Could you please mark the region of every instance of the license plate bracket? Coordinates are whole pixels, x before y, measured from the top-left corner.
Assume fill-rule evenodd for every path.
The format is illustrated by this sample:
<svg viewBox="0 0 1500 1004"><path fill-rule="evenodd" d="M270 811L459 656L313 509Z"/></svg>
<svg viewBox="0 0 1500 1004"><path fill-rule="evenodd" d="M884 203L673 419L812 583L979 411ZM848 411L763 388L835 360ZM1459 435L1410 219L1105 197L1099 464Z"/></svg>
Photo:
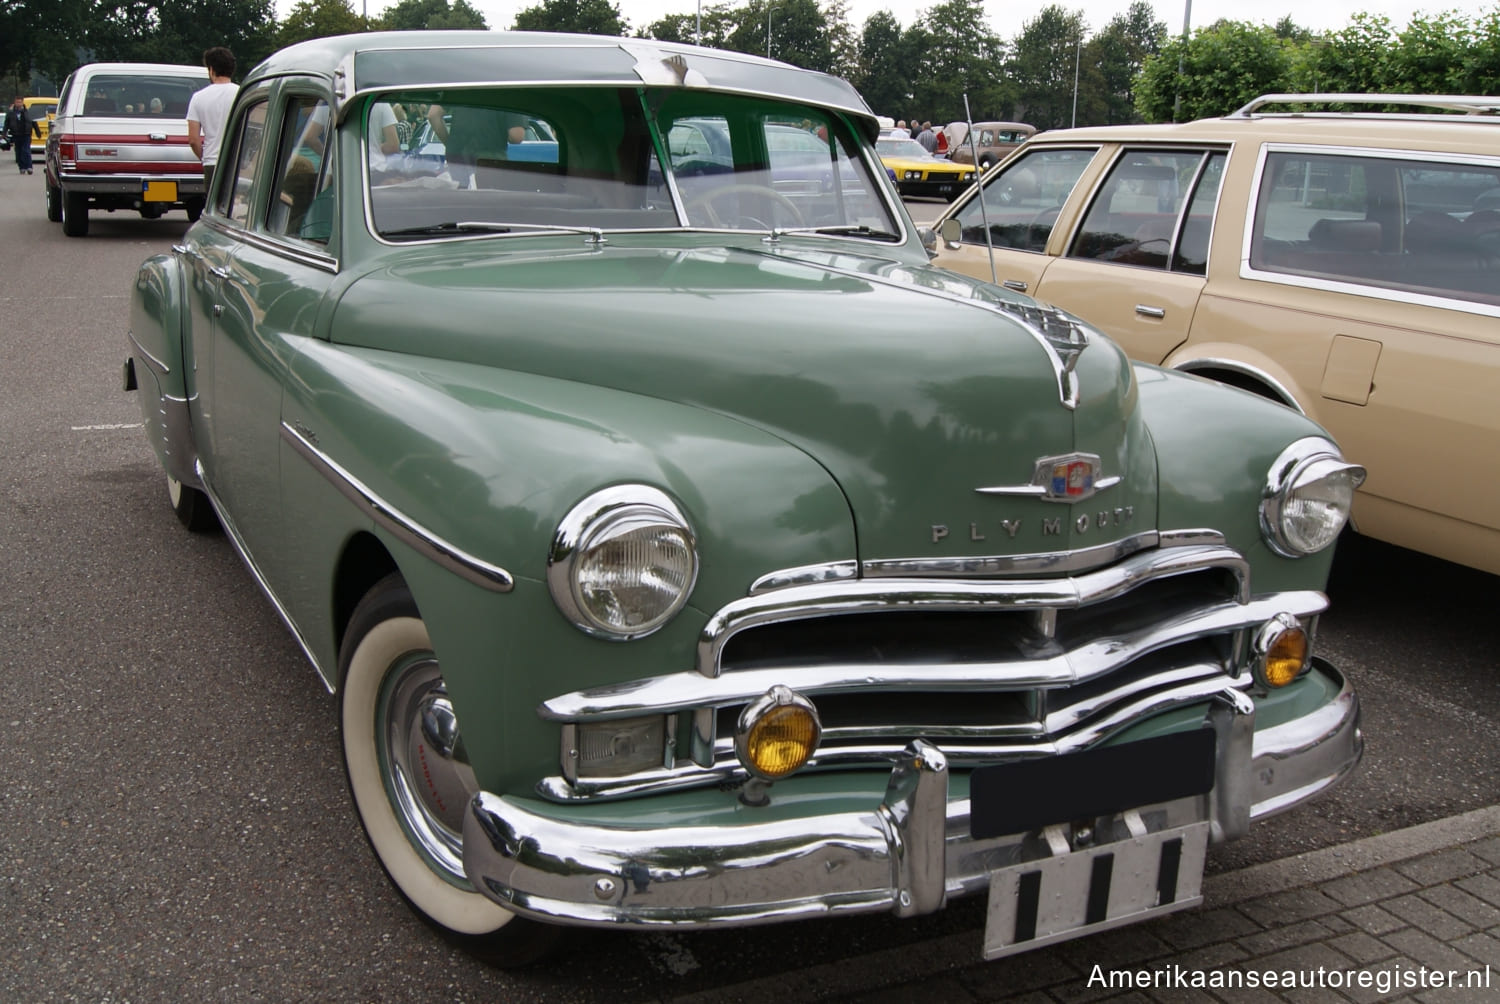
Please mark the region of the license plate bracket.
<svg viewBox="0 0 1500 1004"><path fill-rule="evenodd" d="M983 954L986 961L1199 905L1210 824L1204 821L1000 869L991 875Z"/></svg>

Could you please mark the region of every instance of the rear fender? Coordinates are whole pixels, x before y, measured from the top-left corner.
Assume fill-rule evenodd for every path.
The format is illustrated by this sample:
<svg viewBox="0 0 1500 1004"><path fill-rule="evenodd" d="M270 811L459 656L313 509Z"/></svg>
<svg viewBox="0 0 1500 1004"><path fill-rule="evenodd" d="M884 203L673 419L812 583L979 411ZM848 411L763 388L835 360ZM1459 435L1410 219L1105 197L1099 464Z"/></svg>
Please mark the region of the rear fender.
<svg viewBox="0 0 1500 1004"><path fill-rule="evenodd" d="M131 293L129 349L137 384L144 425L153 448L167 473L189 487L202 488L196 469L197 454L190 417L190 403L194 395L191 348L185 338L185 284L179 263L172 255L156 255L142 262Z"/></svg>

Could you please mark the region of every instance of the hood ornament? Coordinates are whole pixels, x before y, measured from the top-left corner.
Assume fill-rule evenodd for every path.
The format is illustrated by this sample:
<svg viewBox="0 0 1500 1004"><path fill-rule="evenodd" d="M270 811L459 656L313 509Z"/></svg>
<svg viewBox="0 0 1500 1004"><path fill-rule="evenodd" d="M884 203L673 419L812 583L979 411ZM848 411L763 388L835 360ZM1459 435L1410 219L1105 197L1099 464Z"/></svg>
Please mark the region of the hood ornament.
<svg viewBox="0 0 1500 1004"><path fill-rule="evenodd" d="M1077 406L1080 396L1080 389L1074 372L1080 355L1091 344L1082 322L1068 313L1048 305L1007 300L993 301L995 307L1021 321L1035 333L1055 357L1059 389L1064 405L1071 409Z"/></svg>
<svg viewBox="0 0 1500 1004"><path fill-rule="evenodd" d="M1123 479L1117 475L1103 477L1101 460L1098 455L1082 453L1060 455L1038 458L1031 483L1023 485L982 487L974 489L980 494L1037 498L1042 500L1069 504L1085 500L1106 489L1118 484Z"/></svg>

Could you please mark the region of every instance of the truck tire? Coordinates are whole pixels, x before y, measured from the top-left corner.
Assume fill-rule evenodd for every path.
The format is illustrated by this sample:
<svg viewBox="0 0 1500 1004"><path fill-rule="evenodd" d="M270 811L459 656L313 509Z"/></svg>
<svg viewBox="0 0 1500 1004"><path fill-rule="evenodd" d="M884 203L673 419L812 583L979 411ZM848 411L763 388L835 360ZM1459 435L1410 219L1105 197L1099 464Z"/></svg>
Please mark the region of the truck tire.
<svg viewBox="0 0 1500 1004"><path fill-rule="evenodd" d="M71 237L79 237L86 236L88 232L88 214L86 193L64 191L62 193L61 220L64 234Z"/></svg>

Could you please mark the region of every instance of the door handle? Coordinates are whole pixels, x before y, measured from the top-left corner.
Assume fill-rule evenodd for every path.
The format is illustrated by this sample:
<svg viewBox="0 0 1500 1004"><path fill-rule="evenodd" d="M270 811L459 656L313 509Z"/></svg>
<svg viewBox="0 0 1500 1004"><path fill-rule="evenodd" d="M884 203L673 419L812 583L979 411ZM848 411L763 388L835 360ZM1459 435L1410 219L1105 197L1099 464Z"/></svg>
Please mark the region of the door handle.
<svg viewBox="0 0 1500 1004"><path fill-rule="evenodd" d="M1159 307L1137 304L1134 309L1138 315L1155 319L1164 319L1166 315L1166 309Z"/></svg>
<svg viewBox="0 0 1500 1004"><path fill-rule="evenodd" d="M210 267L210 272L215 276L221 279L226 279L230 278L230 272L225 268L218 266Z"/></svg>
<svg viewBox="0 0 1500 1004"><path fill-rule="evenodd" d="M1026 292L1030 285L1024 281L1011 279L1003 280L1002 285L1006 288L1016 291L1022 292Z"/></svg>

